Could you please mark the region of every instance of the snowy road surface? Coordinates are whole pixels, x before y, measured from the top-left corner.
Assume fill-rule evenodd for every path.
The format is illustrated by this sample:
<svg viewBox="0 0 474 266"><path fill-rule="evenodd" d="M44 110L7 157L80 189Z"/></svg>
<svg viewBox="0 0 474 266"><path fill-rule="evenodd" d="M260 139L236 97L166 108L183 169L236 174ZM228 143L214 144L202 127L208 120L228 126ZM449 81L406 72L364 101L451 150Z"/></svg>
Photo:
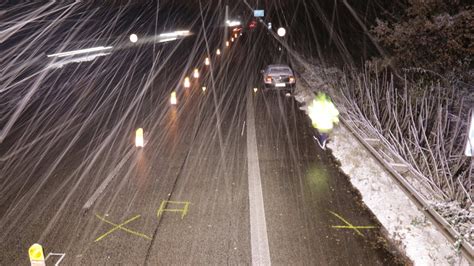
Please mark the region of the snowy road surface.
<svg viewBox="0 0 474 266"><path fill-rule="evenodd" d="M1 231L0 236L0 264L17 265L28 263L27 249L32 244L39 241L45 249L45 253L64 253L63 265L146 264L150 265L187 264L251 264L252 259L248 169L247 130L254 125L263 210L271 264L362 265L394 265L402 262L387 250L386 241L380 234L380 225L362 203L359 196L328 152L320 150L315 143L306 117L293 98L278 94L257 92L247 100L247 95L259 86L259 67L273 60L271 52L266 54L254 47L267 47L268 38L255 35L249 40L243 39L224 55L227 61L214 66L215 78L206 85L210 88L204 92L198 84L178 92L178 106L169 106L167 84L158 82L152 85L151 95L144 100L143 107L136 115L136 123L113 130L113 126L103 121L83 125L85 134L75 135L81 124L64 133L54 148L49 150L33 173L23 171L40 160L21 152L0 162L5 179L12 182L0 202ZM136 150L133 143L134 129L141 126L145 129L146 147ZM111 177L110 182L90 206L86 204L107 177ZM29 128L20 128L5 141L4 148L16 144L15 137ZM111 112L107 120L118 121L122 118ZM247 110L252 110L253 125L248 124ZM43 142L37 142L30 151L42 149ZM179 76L178 70L170 69L166 75ZM119 103L125 110L127 102L122 99ZM73 147L68 152L64 149L70 142ZM237 49L249 51L244 57ZM133 93L121 97L133 97Z"/></svg>

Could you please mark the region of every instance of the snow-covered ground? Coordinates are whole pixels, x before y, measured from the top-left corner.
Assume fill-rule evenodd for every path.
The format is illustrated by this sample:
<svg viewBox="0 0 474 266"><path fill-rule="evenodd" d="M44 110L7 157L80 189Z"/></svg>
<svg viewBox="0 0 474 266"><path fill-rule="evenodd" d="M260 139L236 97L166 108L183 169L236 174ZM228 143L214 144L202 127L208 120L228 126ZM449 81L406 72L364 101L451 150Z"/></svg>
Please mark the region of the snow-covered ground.
<svg viewBox="0 0 474 266"><path fill-rule="evenodd" d="M340 125L333 132L331 140L328 145L333 154L341 163L342 170L349 176L352 183L360 192L364 202L371 210L388 232L388 236L417 265L469 265L468 261L460 254L450 242L426 217L403 191L388 173L370 154L344 126ZM295 95L295 99L304 104L302 110L314 98L314 94L308 87L314 90L327 86L323 78L315 78L314 73L307 71L301 75L308 82L308 86L300 82Z"/></svg>

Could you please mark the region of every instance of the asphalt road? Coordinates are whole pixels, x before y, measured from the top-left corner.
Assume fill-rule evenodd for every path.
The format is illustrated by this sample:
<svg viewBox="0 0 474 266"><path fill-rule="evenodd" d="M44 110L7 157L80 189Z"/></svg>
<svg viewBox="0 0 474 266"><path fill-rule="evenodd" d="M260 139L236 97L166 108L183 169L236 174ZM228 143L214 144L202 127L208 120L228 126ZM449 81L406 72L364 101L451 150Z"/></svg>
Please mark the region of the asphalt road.
<svg viewBox="0 0 474 266"><path fill-rule="evenodd" d="M195 82L191 88L178 90L178 105L170 106L167 93L162 93L167 84L153 84L154 91L135 120L115 130L105 130L98 124L87 126L76 142L71 140L79 127L72 127L45 157L32 173L23 172L21 168L12 166L33 164L30 156L19 154L0 162L0 168L11 170L7 177L18 176L8 187L11 193L1 198L0 265L28 265L28 247L35 242L42 243L46 254L58 253L48 259L48 264L59 260L64 253L61 265L147 264L156 265L251 264L256 255L252 253L251 219L249 212L256 206L250 205L249 175L255 174L250 168L249 129L255 132L256 148L252 158L258 157L258 171L264 208L259 210L264 217L267 241L258 240L260 245L268 247L271 262L276 265L392 265L400 263L399 259L387 250L386 240L380 235L380 225L362 203L346 177L341 172L329 151L322 151L313 140L313 132L306 117L293 98L275 93L252 92L254 87L259 87L259 68L272 60L271 53L262 51L266 37L256 37L236 43L214 66L214 78L203 76L201 83ZM133 146L133 129L141 124L145 125L146 146L141 150ZM75 143L58 160L68 143ZM14 134L6 144L16 143ZM209 88L204 92L200 89L203 84ZM254 118L249 120L249 109ZM369 226L358 229L353 226Z"/></svg>

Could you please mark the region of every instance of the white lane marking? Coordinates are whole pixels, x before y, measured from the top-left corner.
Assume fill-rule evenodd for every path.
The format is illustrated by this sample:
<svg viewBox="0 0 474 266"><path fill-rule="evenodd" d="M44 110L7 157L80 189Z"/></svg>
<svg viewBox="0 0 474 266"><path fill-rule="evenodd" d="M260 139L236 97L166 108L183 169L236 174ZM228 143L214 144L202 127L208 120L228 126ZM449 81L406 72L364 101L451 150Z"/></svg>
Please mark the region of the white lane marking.
<svg viewBox="0 0 474 266"><path fill-rule="evenodd" d="M263 197L259 164L257 142L256 137L255 120L253 104L253 98L250 92L247 99L247 143L248 165L249 200L250 220L251 247L252 265L271 265L266 223Z"/></svg>
<svg viewBox="0 0 474 266"><path fill-rule="evenodd" d="M130 149L127 153L113 170L102 183L99 187L89 199L85 204L82 209L89 209L94 203L97 199L102 193L111 181L118 173L125 163L129 160L131 156L134 152L134 149Z"/></svg>
<svg viewBox="0 0 474 266"><path fill-rule="evenodd" d="M246 123L246 121L244 121L241 132L241 136L243 136Z"/></svg>

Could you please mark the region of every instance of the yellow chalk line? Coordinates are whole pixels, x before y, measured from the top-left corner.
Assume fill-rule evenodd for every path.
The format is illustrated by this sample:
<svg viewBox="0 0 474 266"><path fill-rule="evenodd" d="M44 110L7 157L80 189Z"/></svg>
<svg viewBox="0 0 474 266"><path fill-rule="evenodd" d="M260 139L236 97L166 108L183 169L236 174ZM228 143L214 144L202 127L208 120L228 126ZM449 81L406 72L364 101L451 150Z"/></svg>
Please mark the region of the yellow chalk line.
<svg viewBox="0 0 474 266"><path fill-rule="evenodd" d="M330 211L329 212L338 218L346 224L348 226L330 226L333 228L337 228L352 229L357 232L360 236L364 237L364 235L357 229L366 229L377 228L374 226L355 226L350 223L341 216L334 212Z"/></svg>
<svg viewBox="0 0 474 266"><path fill-rule="evenodd" d="M189 208L189 206L190 202L186 201L169 201L163 200L160 205L160 207L157 213L158 218L164 212L182 212L181 218L182 220L187 213ZM184 207L181 209L166 209L165 206L167 204L184 204Z"/></svg>
<svg viewBox="0 0 474 266"><path fill-rule="evenodd" d="M144 239L152 240L152 238L146 235L129 229L123 226L141 217L141 215L138 215L118 225L109 221L102 217L97 214L96 213L96 217L104 222L113 226L115 227L113 228L104 234L98 237L94 242L97 242L104 238L108 235L117 230L120 229L129 233L136 236L146 238Z"/></svg>

